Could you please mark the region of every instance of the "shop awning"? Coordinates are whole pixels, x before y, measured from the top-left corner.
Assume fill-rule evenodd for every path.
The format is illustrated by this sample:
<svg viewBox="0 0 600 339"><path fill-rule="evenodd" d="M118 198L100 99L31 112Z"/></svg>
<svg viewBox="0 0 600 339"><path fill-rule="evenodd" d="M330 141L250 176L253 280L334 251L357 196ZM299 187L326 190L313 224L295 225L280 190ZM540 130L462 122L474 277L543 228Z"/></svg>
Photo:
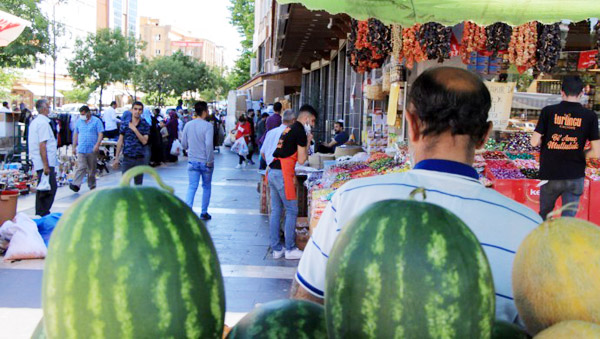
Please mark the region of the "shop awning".
<svg viewBox="0 0 600 339"><path fill-rule="evenodd" d="M0 11L0 47L5 47L17 38L23 31L25 27L32 26L30 22L8 13Z"/></svg>
<svg viewBox="0 0 600 339"><path fill-rule="evenodd" d="M406 26L411 26L416 23L436 22L446 25L454 25L467 20L483 25L487 25L497 22L503 22L513 25L518 25L532 21L539 21L545 23L552 23L565 20L579 21L600 15L600 0L453 0L312 0L278 0L279 3L301 3L311 10L324 10L332 14L345 13L357 19L376 18L386 23L396 23Z"/></svg>
<svg viewBox="0 0 600 339"><path fill-rule="evenodd" d="M52 97L53 93L52 86L37 85L29 84L23 84L22 86L32 93L35 97ZM55 94L56 98L62 98L64 97L57 89Z"/></svg>

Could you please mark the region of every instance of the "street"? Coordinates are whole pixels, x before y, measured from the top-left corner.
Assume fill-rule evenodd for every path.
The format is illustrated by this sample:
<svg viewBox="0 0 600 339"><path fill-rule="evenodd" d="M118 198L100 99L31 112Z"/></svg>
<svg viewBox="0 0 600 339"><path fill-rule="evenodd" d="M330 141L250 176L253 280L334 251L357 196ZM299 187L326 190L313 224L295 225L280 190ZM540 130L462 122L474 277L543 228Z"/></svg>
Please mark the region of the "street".
<svg viewBox="0 0 600 339"><path fill-rule="evenodd" d="M257 184L260 177L255 166L244 169L235 169L238 157L224 147L221 154L215 154L215 168L213 179L212 197L209 212L214 219L206 223L218 253L225 285L226 297L226 324L232 325L257 304L288 297L292 280L298 261L290 261L283 259L273 260L269 252L268 217L259 213L259 195L257 191ZM10 263L0 262L0 338L29 338L42 315L41 304L41 288L44 260L31 260ZM182 157L177 164L164 165L156 169L165 182L175 188L175 194L183 200L188 186L187 161ZM73 202L89 190L84 186L79 193L74 193L67 187L59 188L52 212L65 212ZM18 210L34 217L35 194L19 198ZM99 188L113 187L118 184L121 174L112 170L110 174L102 177L98 180ZM201 197L201 187L197 193L194 207L195 213L200 213ZM144 179L145 185L157 185L147 174Z"/></svg>

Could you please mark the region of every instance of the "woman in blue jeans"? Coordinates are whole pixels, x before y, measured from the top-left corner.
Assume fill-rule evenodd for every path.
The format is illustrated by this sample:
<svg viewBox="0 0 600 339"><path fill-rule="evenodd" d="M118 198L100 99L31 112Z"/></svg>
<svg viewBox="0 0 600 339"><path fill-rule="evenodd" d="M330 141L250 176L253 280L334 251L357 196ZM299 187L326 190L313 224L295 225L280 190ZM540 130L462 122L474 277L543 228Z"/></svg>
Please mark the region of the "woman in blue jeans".
<svg viewBox="0 0 600 339"><path fill-rule="evenodd" d="M199 181L202 177L202 187L203 191L202 208L200 218L204 220L210 220L211 216L207 213L210 200L212 176L214 168L214 155L213 140L214 132L213 125L206 120L208 116L208 108L206 102L197 102L195 105L195 114L194 119L186 124L183 130L181 143L183 148L188 150L188 170L189 184L185 202L193 209L195 195L199 186Z"/></svg>

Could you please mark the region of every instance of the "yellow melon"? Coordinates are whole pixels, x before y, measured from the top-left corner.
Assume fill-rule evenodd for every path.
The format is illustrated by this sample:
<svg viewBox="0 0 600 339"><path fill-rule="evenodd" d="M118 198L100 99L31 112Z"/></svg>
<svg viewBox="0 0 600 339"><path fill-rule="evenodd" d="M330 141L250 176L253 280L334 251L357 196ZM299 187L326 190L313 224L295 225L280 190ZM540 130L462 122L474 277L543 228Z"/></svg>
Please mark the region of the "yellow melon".
<svg viewBox="0 0 600 339"><path fill-rule="evenodd" d="M594 323L575 320L563 321L539 333L534 339L595 339L600 338L600 325Z"/></svg>
<svg viewBox="0 0 600 339"><path fill-rule="evenodd" d="M527 236L518 249L514 261L512 278L514 299L521 318L531 334L535 334L559 322L569 320L579 320L600 323L600 227L583 220L572 218L560 218L544 222Z"/></svg>

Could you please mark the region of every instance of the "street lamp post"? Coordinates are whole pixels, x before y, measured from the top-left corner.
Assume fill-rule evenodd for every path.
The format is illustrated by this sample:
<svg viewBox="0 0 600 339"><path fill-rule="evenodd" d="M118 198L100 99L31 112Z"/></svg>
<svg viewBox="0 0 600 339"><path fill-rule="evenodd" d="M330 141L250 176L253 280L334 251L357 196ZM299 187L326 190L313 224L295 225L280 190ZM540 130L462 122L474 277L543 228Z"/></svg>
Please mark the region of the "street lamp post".
<svg viewBox="0 0 600 339"><path fill-rule="evenodd" d="M57 58L56 51L56 25L55 10L57 3L58 5L58 0L53 3L53 23L52 27L53 35L53 47L52 51L53 55L52 54L53 60L53 93L52 108L52 112L56 112L56 62Z"/></svg>

